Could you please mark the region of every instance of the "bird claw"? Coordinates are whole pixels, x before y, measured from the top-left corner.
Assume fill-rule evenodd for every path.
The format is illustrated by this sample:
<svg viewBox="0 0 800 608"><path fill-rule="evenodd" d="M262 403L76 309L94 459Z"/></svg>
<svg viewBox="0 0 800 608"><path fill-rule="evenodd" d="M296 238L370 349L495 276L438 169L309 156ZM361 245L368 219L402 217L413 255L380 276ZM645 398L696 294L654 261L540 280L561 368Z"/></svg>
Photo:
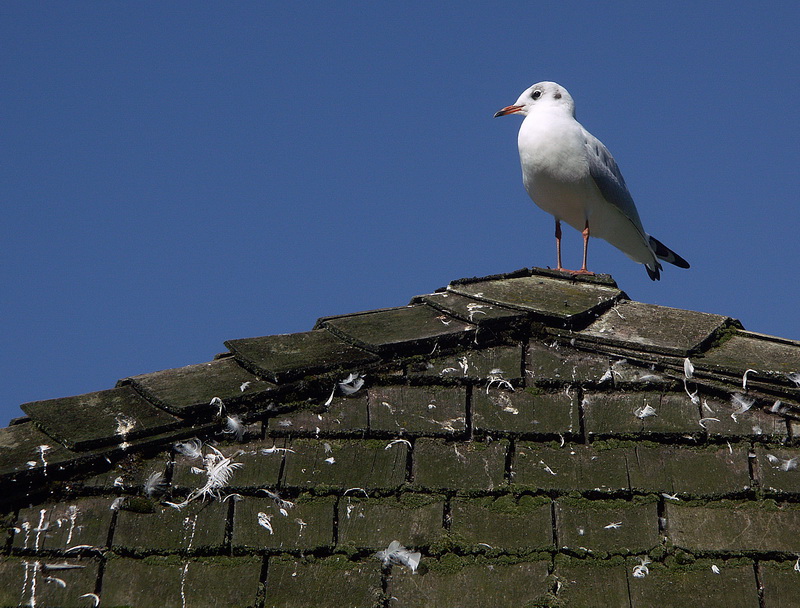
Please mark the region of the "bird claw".
<svg viewBox="0 0 800 608"><path fill-rule="evenodd" d="M566 269L561 267L554 269L561 272L569 273L573 275L579 275L594 276L595 273L584 268L577 270Z"/></svg>

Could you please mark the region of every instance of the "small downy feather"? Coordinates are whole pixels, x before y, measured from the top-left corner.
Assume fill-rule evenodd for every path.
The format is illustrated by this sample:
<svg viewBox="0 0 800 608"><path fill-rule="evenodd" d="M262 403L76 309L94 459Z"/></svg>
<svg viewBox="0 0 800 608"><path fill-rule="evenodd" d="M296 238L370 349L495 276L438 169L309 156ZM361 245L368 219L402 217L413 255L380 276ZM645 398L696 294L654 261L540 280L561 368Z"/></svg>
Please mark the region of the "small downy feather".
<svg viewBox="0 0 800 608"><path fill-rule="evenodd" d="M51 576L47 576L44 581L57 584L60 588L66 588L67 584L63 579L57 577Z"/></svg>
<svg viewBox="0 0 800 608"><path fill-rule="evenodd" d="M397 564L402 565L410 569L412 573L415 573L419 565L421 558L421 552L413 552L406 548L397 540L393 540L389 545L386 550L378 551L374 556L380 559L385 567L391 564Z"/></svg>
<svg viewBox="0 0 800 608"><path fill-rule="evenodd" d="M649 568L646 566L650 563L650 560L646 558L639 558L640 564L633 567L632 573L633 577L638 578L642 578L646 577L649 573Z"/></svg>
<svg viewBox="0 0 800 608"><path fill-rule="evenodd" d="M263 488L257 491L263 492L270 498L274 501L276 505L279 509L282 515L288 515L287 510L293 508L296 504L280 497L280 495L265 488Z"/></svg>
<svg viewBox="0 0 800 608"><path fill-rule="evenodd" d="M781 470L786 472L797 469L798 463L798 456L790 459L782 459L775 456L771 454L767 454L766 457L767 459L773 467Z"/></svg>
<svg viewBox="0 0 800 608"><path fill-rule="evenodd" d="M733 413L733 415L738 415L743 413L749 410L754 404L756 400L747 398L740 393L734 393L731 397L731 401L733 405L737 408Z"/></svg>
<svg viewBox="0 0 800 608"><path fill-rule="evenodd" d="M364 384L364 375L357 373L350 373L345 379L338 383L338 386L342 393L348 396L353 394L360 390Z"/></svg>
<svg viewBox="0 0 800 608"><path fill-rule="evenodd" d="M213 397L208 405L212 406L216 406L218 409L218 416L221 416L225 408L225 407L222 400L218 397Z"/></svg>
<svg viewBox="0 0 800 608"><path fill-rule="evenodd" d="M684 374L686 379L692 379L694 372L694 367L692 363L688 357L684 359Z"/></svg>
<svg viewBox="0 0 800 608"><path fill-rule="evenodd" d="M100 604L100 600L99 596L93 593L87 593L80 596L82 598L84 597L92 600L94 604L94 608L97 608Z"/></svg>
<svg viewBox="0 0 800 608"><path fill-rule="evenodd" d="M513 392L514 392L513 386L507 379L503 378L504 371L498 368L491 370L487 378L486 393L489 394L489 390L493 384L497 384L499 388L504 388Z"/></svg>
<svg viewBox="0 0 800 608"><path fill-rule="evenodd" d="M151 497L155 494L160 493L164 490L165 484L163 473L159 471L155 471L149 475L144 484L144 492L146 496Z"/></svg>
<svg viewBox="0 0 800 608"><path fill-rule="evenodd" d="M703 417L705 418L701 418L698 422L699 424L702 428L707 430L707 426L706 426L708 422L720 422L720 419L713 417Z"/></svg>
<svg viewBox="0 0 800 608"><path fill-rule="evenodd" d="M273 445L272 447L268 448L263 448L259 450L260 453L266 455L277 453L295 453L295 450L288 448L277 447Z"/></svg>
<svg viewBox="0 0 800 608"><path fill-rule="evenodd" d="M647 404L642 407L636 408L634 415L638 418L643 420L644 419L651 416L656 416L657 414L656 410L648 404Z"/></svg>
<svg viewBox="0 0 800 608"><path fill-rule="evenodd" d="M259 512L257 515L257 520L259 525L265 528L270 534L274 534L273 528L271 522L272 515L269 515L263 512Z"/></svg>
<svg viewBox="0 0 800 608"><path fill-rule="evenodd" d="M240 443L242 441L245 433L245 427L241 420L238 416L230 415L226 417L224 433L229 434L233 434Z"/></svg>
<svg viewBox="0 0 800 608"><path fill-rule="evenodd" d="M195 438L187 441L176 443L173 448L179 453L191 459L197 459L202 458L202 440Z"/></svg>

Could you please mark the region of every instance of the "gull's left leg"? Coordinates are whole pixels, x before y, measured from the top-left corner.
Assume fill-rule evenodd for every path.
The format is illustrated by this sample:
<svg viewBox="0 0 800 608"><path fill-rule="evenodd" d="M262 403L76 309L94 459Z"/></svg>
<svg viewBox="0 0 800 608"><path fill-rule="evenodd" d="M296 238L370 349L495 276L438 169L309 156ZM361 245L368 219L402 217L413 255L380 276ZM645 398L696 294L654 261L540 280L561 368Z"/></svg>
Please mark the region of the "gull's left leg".
<svg viewBox="0 0 800 608"><path fill-rule="evenodd" d="M589 225L586 219L585 227L582 232L583 238L583 261L582 268L574 273L578 274L593 275L595 274L587 269L588 244L590 233Z"/></svg>
<svg viewBox="0 0 800 608"><path fill-rule="evenodd" d="M557 266L556 270L561 271L566 270L562 267L561 244L562 233L561 229L560 220L556 219L555 222L555 234L557 249Z"/></svg>

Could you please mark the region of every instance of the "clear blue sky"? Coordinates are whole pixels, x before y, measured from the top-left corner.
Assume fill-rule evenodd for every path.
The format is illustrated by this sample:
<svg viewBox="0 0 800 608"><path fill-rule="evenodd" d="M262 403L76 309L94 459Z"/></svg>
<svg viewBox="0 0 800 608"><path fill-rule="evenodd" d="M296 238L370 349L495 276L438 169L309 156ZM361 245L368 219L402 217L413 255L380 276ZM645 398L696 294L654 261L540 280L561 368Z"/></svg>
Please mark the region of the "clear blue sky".
<svg viewBox="0 0 800 608"><path fill-rule="evenodd" d="M121 377L211 360L226 339L309 330L319 316L394 306L460 278L555 264L552 218L531 204L521 183L516 144L519 117L491 118L537 80L555 80L567 88L576 100L578 119L611 149L623 171L647 230L693 263L689 271L666 267L661 282L651 283L642 267L599 239L590 243L590 269L611 273L633 300L730 315L752 330L800 340L798 265L800 162L798 2L748 3L736 10L723 3L523 3L481 2L336 3L228 2L30 2L0 3L1 273L0 425L18 414L20 403L110 388ZM579 266L581 235L566 229L565 265Z"/></svg>

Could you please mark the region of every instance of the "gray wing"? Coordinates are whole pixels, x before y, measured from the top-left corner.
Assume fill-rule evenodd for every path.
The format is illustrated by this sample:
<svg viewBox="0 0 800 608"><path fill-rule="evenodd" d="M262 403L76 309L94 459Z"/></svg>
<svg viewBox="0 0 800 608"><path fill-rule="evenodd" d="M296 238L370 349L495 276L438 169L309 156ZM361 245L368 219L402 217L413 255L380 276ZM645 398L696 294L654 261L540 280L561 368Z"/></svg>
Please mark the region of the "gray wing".
<svg viewBox="0 0 800 608"><path fill-rule="evenodd" d="M603 143L583 128L584 142L591 176L604 198L626 216L643 235L645 234L636 206L615 160Z"/></svg>

